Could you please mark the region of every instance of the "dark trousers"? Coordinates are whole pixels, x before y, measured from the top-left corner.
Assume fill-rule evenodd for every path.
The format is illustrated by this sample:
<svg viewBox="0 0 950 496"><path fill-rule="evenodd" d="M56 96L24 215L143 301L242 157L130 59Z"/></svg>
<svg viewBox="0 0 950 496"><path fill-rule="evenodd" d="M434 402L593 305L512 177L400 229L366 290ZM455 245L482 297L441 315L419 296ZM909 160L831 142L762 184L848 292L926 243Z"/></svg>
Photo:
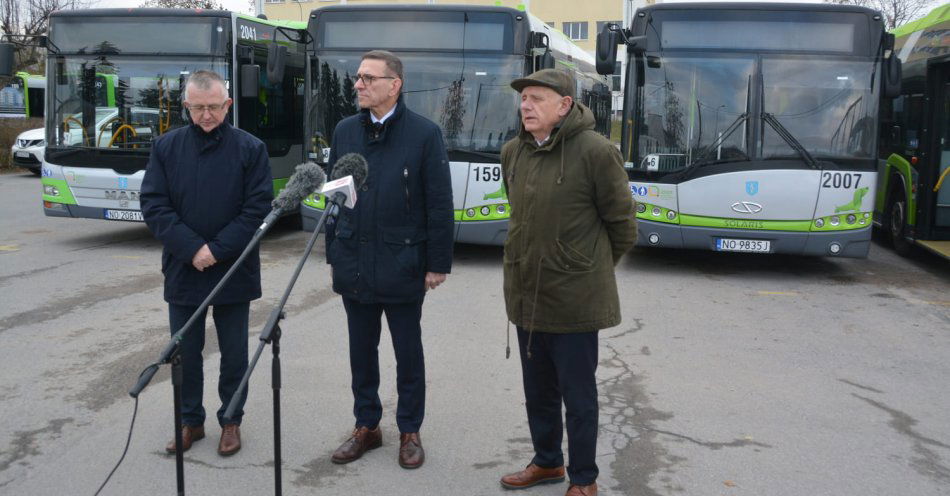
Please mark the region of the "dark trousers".
<svg viewBox="0 0 950 496"><path fill-rule="evenodd" d="M223 415L248 367L248 338L249 302L227 305L213 305L212 310L221 356L218 391L222 404L217 413L219 425L235 423L240 425L243 415L243 408L247 395L247 389L244 390L232 419L224 419ZM189 330L185 334L180 346L183 370L182 401L182 412L183 424L194 426L203 425L206 414L202 403L203 393L203 350L205 342L205 323L207 311L206 309ZM188 320L197 308L196 306L169 304L170 325L172 334L179 330Z"/></svg>
<svg viewBox="0 0 950 496"><path fill-rule="evenodd" d="M375 429L382 417L382 406L378 393L380 381L378 347L381 335L381 315L385 313L395 353L398 399L396 418L400 432L409 433L419 431L424 417L425 397L425 381L424 358L421 336L421 315L422 301L404 304L364 304L350 298L343 298L348 320L350 365L352 377L351 385L354 398L355 427L364 426Z"/></svg>
<svg viewBox="0 0 950 496"><path fill-rule="evenodd" d="M572 484L589 485L595 481L599 473L595 460L598 425L597 388L595 374L598 362L598 332L590 332L562 334L535 331L531 340L531 358L527 358L528 332L518 326L518 335L529 427L535 454L532 463L545 468L552 468L565 465L561 446L564 427L562 419L562 401L566 410L569 464L566 470Z"/></svg>

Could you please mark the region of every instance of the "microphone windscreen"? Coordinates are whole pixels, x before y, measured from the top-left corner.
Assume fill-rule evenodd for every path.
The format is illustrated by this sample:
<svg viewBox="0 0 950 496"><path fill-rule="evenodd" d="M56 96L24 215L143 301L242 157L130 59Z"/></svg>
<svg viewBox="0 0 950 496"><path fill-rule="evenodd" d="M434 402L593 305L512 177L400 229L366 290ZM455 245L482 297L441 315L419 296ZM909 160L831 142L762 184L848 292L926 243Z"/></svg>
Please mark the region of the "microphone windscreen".
<svg viewBox="0 0 950 496"><path fill-rule="evenodd" d="M331 180L339 179L348 176L352 176L355 188L361 187L365 182L368 172L368 164L365 158L361 155L357 153L347 153L338 159L334 165L331 174Z"/></svg>
<svg viewBox="0 0 950 496"><path fill-rule="evenodd" d="M322 169L316 164L312 162L306 162L297 166L295 172L288 181L285 187L273 201L272 206L276 209L281 209L281 211L287 211L297 208L298 204L306 198L310 194L321 189L326 180L326 176Z"/></svg>

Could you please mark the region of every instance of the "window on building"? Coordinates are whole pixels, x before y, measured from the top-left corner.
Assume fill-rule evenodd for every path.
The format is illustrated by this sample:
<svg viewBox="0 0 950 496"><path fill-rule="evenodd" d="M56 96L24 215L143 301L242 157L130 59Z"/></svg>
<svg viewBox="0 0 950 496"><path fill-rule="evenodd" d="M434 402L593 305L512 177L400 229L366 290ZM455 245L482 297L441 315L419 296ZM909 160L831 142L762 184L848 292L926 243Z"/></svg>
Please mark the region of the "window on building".
<svg viewBox="0 0 950 496"><path fill-rule="evenodd" d="M620 61L616 61L614 68L614 72L610 79L611 79L611 91L618 92L622 90L621 86L622 68L622 64Z"/></svg>
<svg viewBox="0 0 950 496"><path fill-rule="evenodd" d="M602 32L605 24L615 24L618 26L622 26L622 21L616 20L613 20L609 21L597 21L596 24L596 34L598 34Z"/></svg>
<svg viewBox="0 0 950 496"><path fill-rule="evenodd" d="M285 1L283 0L264 0L264 3L282 3Z"/></svg>
<svg viewBox="0 0 950 496"><path fill-rule="evenodd" d="M563 33L573 40L588 40L588 22L583 21L581 22L563 22Z"/></svg>

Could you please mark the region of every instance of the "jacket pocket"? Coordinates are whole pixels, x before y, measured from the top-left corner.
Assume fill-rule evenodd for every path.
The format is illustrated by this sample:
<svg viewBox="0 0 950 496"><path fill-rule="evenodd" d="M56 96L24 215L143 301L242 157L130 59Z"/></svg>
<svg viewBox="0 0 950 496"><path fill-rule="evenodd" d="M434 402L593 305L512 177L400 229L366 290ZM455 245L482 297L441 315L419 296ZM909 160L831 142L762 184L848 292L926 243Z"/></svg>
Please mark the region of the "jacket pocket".
<svg viewBox="0 0 950 496"><path fill-rule="evenodd" d="M594 260L577 249L568 242L560 239L555 239L556 251L556 255L552 261L558 268L567 272L588 272L594 268Z"/></svg>
<svg viewBox="0 0 950 496"><path fill-rule="evenodd" d="M412 227L404 228L383 228L380 233L382 242L377 253L376 268L377 291L381 295L391 297L412 297L416 296L424 291L424 281L426 237L425 231Z"/></svg>
<svg viewBox="0 0 950 496"><path fill-rule="evenodd" d="M334 289L341 293L350 292L356 289L359 267L359 257L353 230L350 226L343 224L338 224L334 236L327 249L327 256L332 268L332 279Z"/></svg>

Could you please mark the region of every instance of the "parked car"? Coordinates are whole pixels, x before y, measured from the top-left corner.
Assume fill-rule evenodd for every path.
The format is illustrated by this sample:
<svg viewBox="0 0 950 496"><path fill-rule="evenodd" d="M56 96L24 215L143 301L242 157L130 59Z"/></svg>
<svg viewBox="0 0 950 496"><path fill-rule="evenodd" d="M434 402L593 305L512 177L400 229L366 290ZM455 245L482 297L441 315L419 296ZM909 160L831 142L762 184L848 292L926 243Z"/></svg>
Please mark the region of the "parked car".
<svg viewBox="0 0 950 496"><path fill-rule="evenodd" d="M39 128L26 131L20 134L16 139L11 149L14 163L17 166L28 169L34 174L40 176L46 143L45 140L45 129Z"/></svg>

